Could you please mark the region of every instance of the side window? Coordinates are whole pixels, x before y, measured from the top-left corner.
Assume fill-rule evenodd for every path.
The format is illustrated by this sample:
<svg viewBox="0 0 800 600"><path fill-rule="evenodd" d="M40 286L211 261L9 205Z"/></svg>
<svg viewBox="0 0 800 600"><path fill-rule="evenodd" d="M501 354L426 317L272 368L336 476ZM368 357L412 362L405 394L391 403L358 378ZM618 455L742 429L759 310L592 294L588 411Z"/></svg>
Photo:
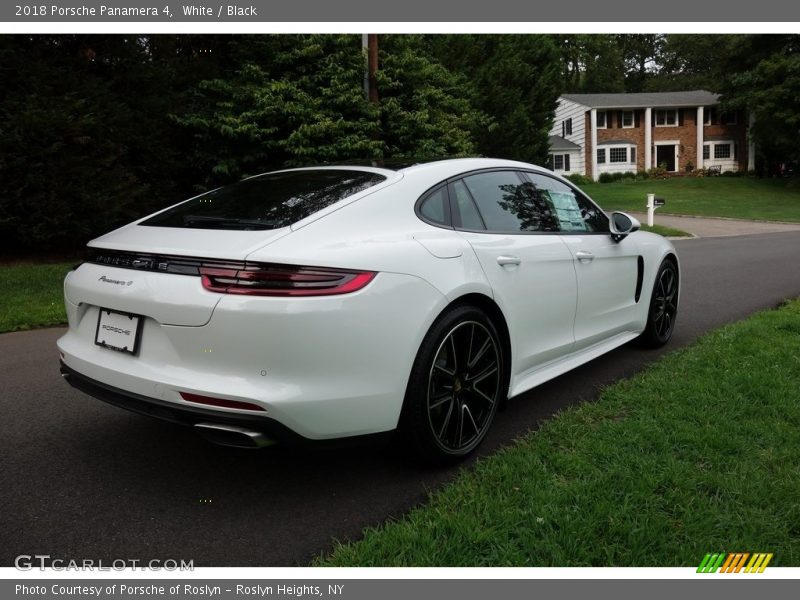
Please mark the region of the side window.
<svg viewBox="0 0 800 600"><path fill-rule="evenodd" d="M475 202L487 230L499 232L536 232L559 231L558 222L549 198L539 192L533 184L522 180L519 174L513 171L495 171L475 174L465 177L461 180Z"/></svg>
<svg viewBox="0 0 800 600"><path fill-rule="evenodd" d="M422 200L419 206L420 215L429 221L440 225L447 226L451 226L449 202L446 186L442 186L428 193L426 197Z"/></svg>
<svg viewBox="0 0 800 600"><path fill-rule="evenodd" d="M554 208L561 230L565 232L575 231L598 232L608 233L609 229L608 219L604 212L578 191L560 181L545 175L529 172L527 174L541 194L547 196Z"/></svg>
<svg viewBox="0 0 800 600"><path fill-rule="evenodd" d="M459 217L457 221L457 226L466 229L477 230L481 230L485 229L483 221L475 206L475 204L463 181L459 180L453 184L453 190L455 198L456 209Z"/></svg>

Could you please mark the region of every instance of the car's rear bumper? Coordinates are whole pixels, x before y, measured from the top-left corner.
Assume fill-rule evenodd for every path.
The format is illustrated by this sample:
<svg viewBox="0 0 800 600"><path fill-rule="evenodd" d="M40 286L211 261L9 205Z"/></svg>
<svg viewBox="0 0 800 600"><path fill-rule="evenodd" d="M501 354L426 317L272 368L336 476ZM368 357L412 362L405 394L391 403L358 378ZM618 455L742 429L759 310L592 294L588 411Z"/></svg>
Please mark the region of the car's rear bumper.
<svg viewBox="0 0 800 600"><path fill-rule="evenodd" d="M381 273L364 290L341 296L292 298L221 295L206 323L193 326L168 325L159 321L160 304L147 302L150 281L135 279L131 286L119 286L122 300L135 293L145 298L140 307L130 299L116 301L113 296L94 299L100 273L84 265L88 273L67 277L68 295L81 303L65 302L70 328L57 344L64 365L89 379L134 397L154 399L170 408L198 407L186 394L255 405L253 409L199 406L217 416L268 418L305 438L316 440L342 438L385 432L396 429L413 359L431 322L443 307L447 299L421 279L409 275ZM141 316L140 345L135 355L103 348L95 343L100 308L92 300L103 301L108 310L127 310ZM107 269L103 272L111 279L136 278L136 272ZM165 275L158 285L169 287L178 275ZM182 302L180 293L171 299L176 306ZM202 290L199 279L188 277Z"/></svg>
<svg viewBox="0 0 800 600"><path fill-rule="evenodd" d="M272 418L257 415L225 412L188 405L178 405L174 403L144 396L114 387L86 376L69 367L61 360L60 369L63 378L73 387L84 393L114 406L147 416L189 427L205 424L228 426L262 434L271 441L296 446L344 445L379 441L391 433L364 435L325 440L316 440L305 437Z"/></svg>

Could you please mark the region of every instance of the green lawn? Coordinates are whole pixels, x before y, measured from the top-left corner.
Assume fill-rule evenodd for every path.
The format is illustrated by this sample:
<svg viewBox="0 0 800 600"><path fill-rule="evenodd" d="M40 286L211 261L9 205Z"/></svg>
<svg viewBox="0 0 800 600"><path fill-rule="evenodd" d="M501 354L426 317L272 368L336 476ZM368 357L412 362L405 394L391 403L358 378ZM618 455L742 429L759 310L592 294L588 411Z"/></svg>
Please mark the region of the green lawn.
<svg viewBox="0 0 800 600"><path fill-rule="evenodd" d="M63 279L75 262L68 263L48 264L24 264L5 266L0 266L0 304L3 308L0 312L0 333L5 332L61 324L66 322L62 286Z"/></svg>
<svg viewBox="0 0 800 600"><path fill-rule="evenodd" d="M646 212L647 193L654 193L666 199L666 205L658 211L665 213L777 221L800 222L800 185L785 179L759 179L747 177L722 177L702 178L683 177L663 180L628 181L604 184L597 183L580 186L606 210L617 210Z"/></svg>
<svg viewBox="0 0 800 600"><path fill-rule="evenodd" d="M655 224L652 227L645 224L641 224L641 230L655 233L667 237L691 237L691 234L678 229Z"/></svg>
<svg viewBox="0 0 800 600"><path fill-rule="evenodd" d="M430 497L428 504L400 519L366 531L363 541L337 546L331 556L319 558L317 564L343 566L697 566L706 552L775 552L772 565L800 566L800 302L796 301L778 310L767 311L707 335L688 348L674 352L635 377L606 388L598 401L566 410L500 453L483 460Z"/></svg>

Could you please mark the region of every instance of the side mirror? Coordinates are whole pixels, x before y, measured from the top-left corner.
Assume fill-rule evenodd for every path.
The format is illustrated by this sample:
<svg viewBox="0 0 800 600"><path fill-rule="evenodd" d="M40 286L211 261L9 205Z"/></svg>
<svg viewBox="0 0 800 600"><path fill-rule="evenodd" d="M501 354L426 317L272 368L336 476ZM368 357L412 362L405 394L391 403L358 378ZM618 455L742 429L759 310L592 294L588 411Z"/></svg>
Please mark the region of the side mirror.
<svg viewBox="0 0 800 600"><path fill-rule="evenodd" d="M623 212L613 212L610 217L610 231L612 239L616 242L620 242L629 234L640 229L641 225L638 220Z"/></svg>

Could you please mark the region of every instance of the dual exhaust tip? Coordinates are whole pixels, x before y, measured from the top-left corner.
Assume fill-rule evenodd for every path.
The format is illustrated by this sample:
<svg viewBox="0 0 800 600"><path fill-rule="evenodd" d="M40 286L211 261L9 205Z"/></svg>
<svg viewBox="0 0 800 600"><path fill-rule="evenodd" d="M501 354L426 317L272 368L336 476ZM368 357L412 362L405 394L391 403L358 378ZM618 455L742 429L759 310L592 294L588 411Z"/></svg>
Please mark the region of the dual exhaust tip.
<svg viewBox="0 0 800 600"><path fill-rule="evenodd" d="M261 432L256 431L232 425L212 423L199 423L194 425L195 431L207 440L218 445L246 449L259 449L275 444L276 442Z"/></svg>

